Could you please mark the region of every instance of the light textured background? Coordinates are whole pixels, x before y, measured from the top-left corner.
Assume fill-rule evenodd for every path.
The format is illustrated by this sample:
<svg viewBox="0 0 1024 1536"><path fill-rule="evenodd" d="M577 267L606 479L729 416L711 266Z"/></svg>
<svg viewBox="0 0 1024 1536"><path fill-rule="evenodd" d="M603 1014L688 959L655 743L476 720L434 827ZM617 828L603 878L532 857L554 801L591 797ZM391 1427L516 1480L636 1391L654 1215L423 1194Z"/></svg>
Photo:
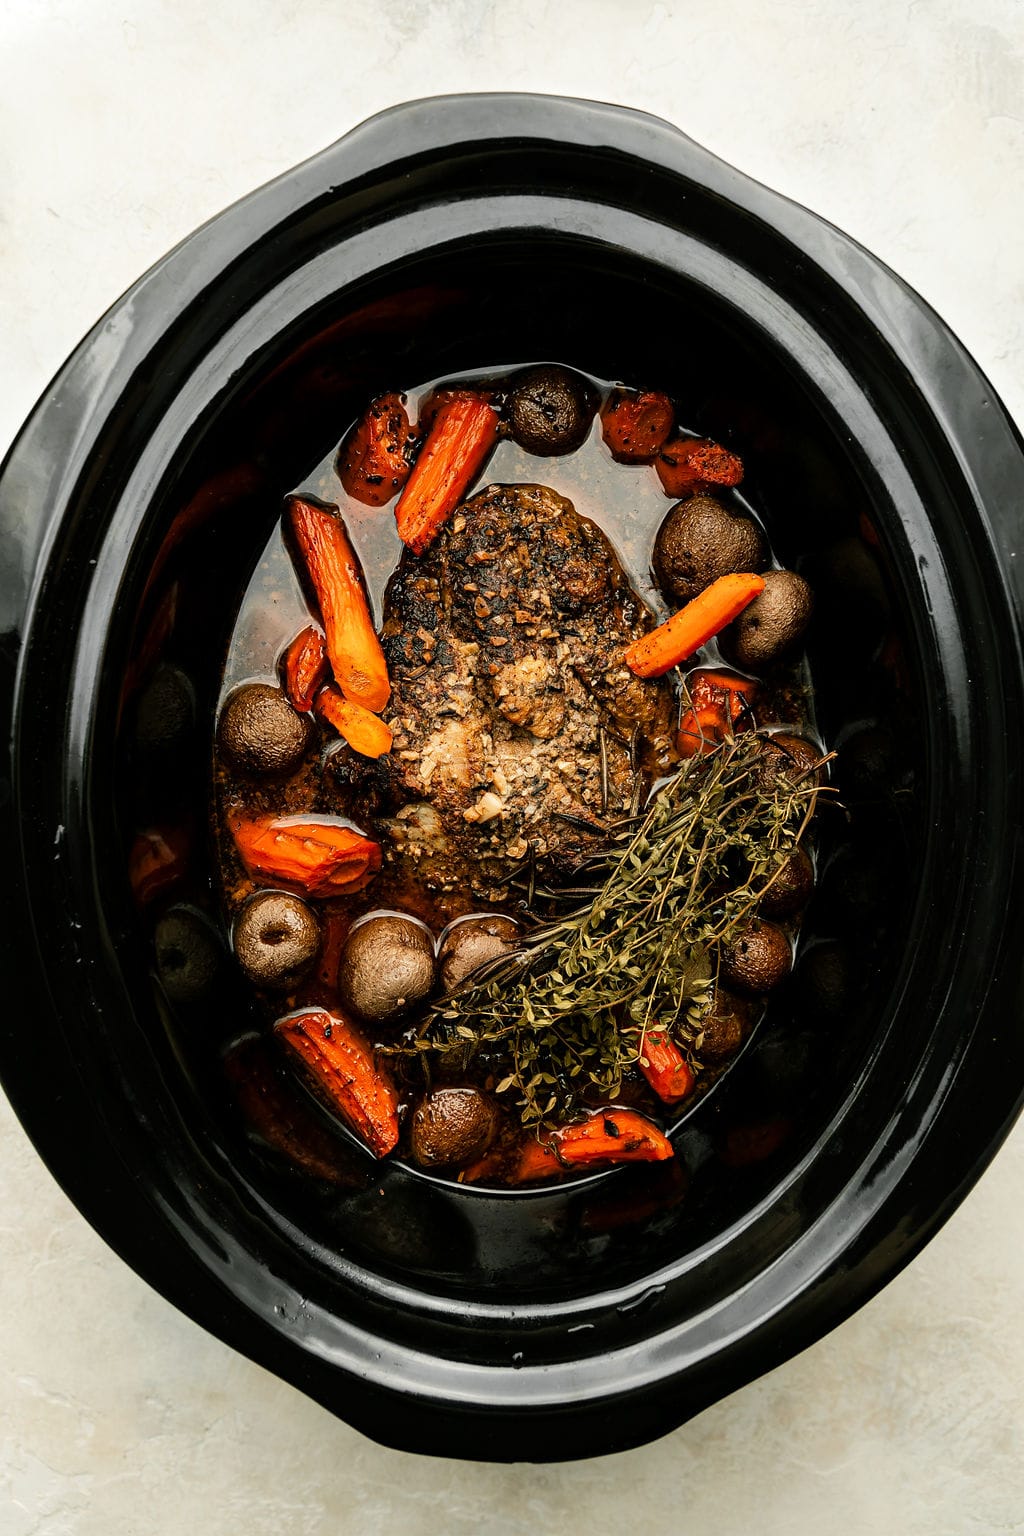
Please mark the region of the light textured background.
<svg viewBox="0 0 1024 1536"><path fill-rule="evenodd" d="M829 217L890 263L937 307L982 363L1018 421L1024 421L1024 9L1018 0L678 0L0 0L0 451L74 343L118 292L197 223L382 107L411 96L466 89L533 89L616 100L661 113L739 167ZM407 1457L375 1447L178 1315L112 1256L55 1187L5 1105L0 1118L0 1536L316 1536L583 1535L602 1530L772 1536L981 1536L1024 1529L1024 1126L1017 1131L966 1204L924 1254L876 1300L822 1343L652 1447L590 1464L501 1468Z"/></svg>

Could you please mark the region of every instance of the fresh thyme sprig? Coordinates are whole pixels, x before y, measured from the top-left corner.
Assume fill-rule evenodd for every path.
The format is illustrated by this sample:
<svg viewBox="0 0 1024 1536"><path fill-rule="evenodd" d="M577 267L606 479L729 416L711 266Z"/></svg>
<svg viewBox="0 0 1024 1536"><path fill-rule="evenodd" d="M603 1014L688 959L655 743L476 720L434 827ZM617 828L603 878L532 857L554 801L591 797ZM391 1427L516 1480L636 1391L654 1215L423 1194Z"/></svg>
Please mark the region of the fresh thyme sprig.
<svg viewBox="0 0 1024 1536"><path fill-rule="evenodd" d="M752 911L784 865L813 810L818 775L794 776L775 766L753 732L725 742L708 755L691 759L655 794L646 811L609 832L608 845L585 863L587 877L601 880L592 901L528 934L516 950L492 963L438 1003L403 1051L483 1055L498 1078L496 1092L515 1096L525 1126L560 1124L587 1099L616 1099L625 1072L643 1056L646 1033L655 1025L667 1031L699 1073L702 1025L717 972L719 946Z"/></svg>

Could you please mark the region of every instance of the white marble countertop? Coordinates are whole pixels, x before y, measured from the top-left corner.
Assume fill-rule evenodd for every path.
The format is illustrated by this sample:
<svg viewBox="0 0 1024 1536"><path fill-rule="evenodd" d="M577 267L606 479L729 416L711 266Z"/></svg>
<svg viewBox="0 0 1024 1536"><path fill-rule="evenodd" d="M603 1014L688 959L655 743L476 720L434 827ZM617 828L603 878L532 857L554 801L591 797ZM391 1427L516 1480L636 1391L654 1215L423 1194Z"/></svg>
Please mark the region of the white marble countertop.
<svg viewBox="0 0 1024 1536"><path fill-rule="evenodd" d="M890 6L824 0L360 0L0 0L0 452L71 347L112 299L173 243L233 199L324 145L373 111L408 97L456 90L525 89L597 97L659 112L734 164L831 219L887 261L936 306L974 354L1019 422L1024 422L1024 18L1020 0L917 0ZM0 1112L0 1528L4 1536L292 1536L323 1532L416 1536L581 1536L594 1530L699 1531L704 1536L937 1536L1024 1531L1024 1132L1018 1127L974 1192L929 1248L875 1300L825 1340L653 1446L597 1462L503 1467L414 1458L379 1448L191 1324L116 1259L58 1191L4 1103Z"/></svg>

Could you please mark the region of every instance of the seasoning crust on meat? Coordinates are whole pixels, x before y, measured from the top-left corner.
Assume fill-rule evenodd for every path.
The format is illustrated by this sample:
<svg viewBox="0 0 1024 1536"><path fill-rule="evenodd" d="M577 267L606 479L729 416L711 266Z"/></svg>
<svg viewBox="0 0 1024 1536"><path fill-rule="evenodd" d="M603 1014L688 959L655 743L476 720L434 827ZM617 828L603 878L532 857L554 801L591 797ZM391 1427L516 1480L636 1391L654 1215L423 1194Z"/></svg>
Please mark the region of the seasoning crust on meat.
<svg viewBox="0 0 1024 1536"><path fill-rule="evenodd" d="M436 893L463 892L495 902L511 866L535 854L539 871L564 876L595 843L594 836L562 817L601 819L604 777L609 817L628 809L636 784L629 745L635 731L639 744L638 770L647 784L674 761L671 739L675 711L670 684L636 678L622 660L627 645L650 628L650 615L631 587L605 535L561 496L543 485L491 485L463 505L421 558L405 553L387 588L382 639L393 690L387 719L394 733L393 751L381 765L393 811L386 824L393 840L390 856L409 864L417 880Z"/></svg>

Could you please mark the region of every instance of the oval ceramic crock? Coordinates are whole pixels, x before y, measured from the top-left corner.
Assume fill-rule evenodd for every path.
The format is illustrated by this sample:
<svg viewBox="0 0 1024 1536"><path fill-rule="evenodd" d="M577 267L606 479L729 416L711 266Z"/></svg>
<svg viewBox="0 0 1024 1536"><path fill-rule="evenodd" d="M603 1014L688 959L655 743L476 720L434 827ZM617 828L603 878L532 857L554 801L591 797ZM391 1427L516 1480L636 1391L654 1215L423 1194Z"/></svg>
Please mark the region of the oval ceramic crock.
<svg viewBox="0 0 1024 1536"><path fill-rule="evenodd" d="M376 1439L409 1450L500 1460L578 1458L635 1445L662 1433L817 1338L875 1292L936 1230L986 1165L1021 1106L1021 628L1024 468L1020 441L982 374L931 310L889 271L835 229L724 165L667 124L610 106L537 97L479 96L415 102L384 114L195 232L116 303L59 373L21 434L0 477L3 766L3 1083L42 1156L77 1206L128 1263L191 1317ZM471 368L546 358L674 390L701 431L729 434L781 558L809 575L819 600L810 646L821 732L838 751L843 810L822 822L821 875L793 981L740 1063L678 1130L675 1171L630 1170L554 1190L501 1194L467 1190L356 1154L331 1183L282 1168L236 1121L217 1072L218 1048L245 1024L245 1000L227 978L205 1008L172 1010L152 979L152 924L129 901L125 849L146 818L189 829L196 889L209 884L204 811L217 680L239 599L288 489L325 455L370 390ZM191 679L197 722L171 769L146 771L126 740L126 682L166 659Z"/></svg>

